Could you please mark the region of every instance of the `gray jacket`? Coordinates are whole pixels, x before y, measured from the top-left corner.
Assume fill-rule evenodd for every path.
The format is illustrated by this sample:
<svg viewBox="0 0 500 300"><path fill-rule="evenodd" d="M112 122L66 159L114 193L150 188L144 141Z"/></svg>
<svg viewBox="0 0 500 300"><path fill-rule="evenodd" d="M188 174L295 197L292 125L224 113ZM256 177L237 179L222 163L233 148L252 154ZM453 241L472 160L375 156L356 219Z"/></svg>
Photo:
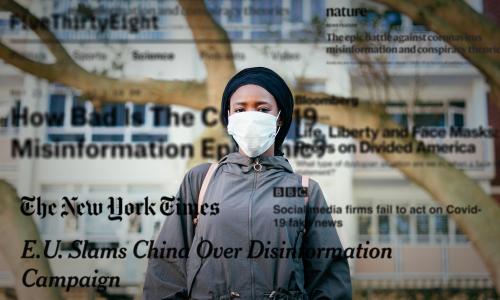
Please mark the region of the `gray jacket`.
<svg viewBox="0 0 500 300"><path fill-rule="evenodd" d="M155 242L155 247L182 249L190 255L169 255L163 258L149 259L143 293L143 299L151 300L164 299L339 299L351 299L352 295L349 268L346 257L335 255L314 254L319 251L307 253L307 249L333 248L342 249L335 227L324 225L332 221L331 214L317 209L328 207L318 182L309 180L307 210L302 191L301 176L294 173L288 161L283 156L262 157L252 159L235 152L222 158L207 187L204 204L208 209L199 218L197 225L192 224L193 216L184 214L174 214L167 217ZM210 164L202 164L192 169L185 175L177 196L184 205L196 208L199 191ZM281 195L287 186L294 196ZM254 165L257 159L262 166L260 171Z"/></svg>

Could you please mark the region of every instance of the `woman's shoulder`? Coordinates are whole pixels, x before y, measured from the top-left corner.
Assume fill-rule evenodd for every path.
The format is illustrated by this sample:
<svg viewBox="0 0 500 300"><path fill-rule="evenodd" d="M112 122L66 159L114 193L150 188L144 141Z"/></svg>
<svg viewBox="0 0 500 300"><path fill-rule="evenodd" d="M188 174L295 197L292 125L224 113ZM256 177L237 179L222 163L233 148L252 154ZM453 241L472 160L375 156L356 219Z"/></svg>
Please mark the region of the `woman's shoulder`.
<svg viewBox="0 0 500 300"><path fill-rule="evenodd" d="M211 163L204 163L197 165L188 170L187 174L185 175L191 180L197 181L203 179L208 171L209 167L210 167Z"/></svg>
<svg viewBox="0 0 500 300"><path fill-rule="evenodd" d="M323 192L320 184L318 181L307 175L305 175L298 173L294 172L288 174L289 178L293 182L294 182L299 186L303 187L307 187L308 193L309 195L313 195L322 194Z"/></svg>
<svg viewBox="0 0 500 300"><path fill-rule="evenodd" d="M182 181L181 186L184 186L186 188L191 189L192 192L194 196L199 189L200 189L204 179L205 175L206 175L211 164L209 163L203 163L193 167L186 172Z"/></svg>
<svg viewBox="0 0 500 300"><path fill-rule="evenodd" d="M311 177L307 175L304 175L300 173L293 172L291 173L286 174L290 180L295 181L301 183L303 182L303 178L304 178L308 181L308 185L310 186L319 187L319 183Z"/></svg>
<svg viewBox="0 0 500 300"><path fill-rule="evenodd" d="M198 174L202 173L206 173L208 170L211 164L212 163L202 163L200 164L195 166L190 169L189 170L188 172L195 175Z"/></svg>

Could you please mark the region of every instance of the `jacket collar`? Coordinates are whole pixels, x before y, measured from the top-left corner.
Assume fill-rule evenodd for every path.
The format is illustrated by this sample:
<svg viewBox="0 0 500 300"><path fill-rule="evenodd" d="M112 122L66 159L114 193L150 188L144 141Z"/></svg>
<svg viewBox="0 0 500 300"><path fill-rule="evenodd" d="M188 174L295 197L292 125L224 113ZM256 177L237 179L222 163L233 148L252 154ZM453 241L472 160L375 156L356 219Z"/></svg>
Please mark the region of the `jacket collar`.
<svg viewBox="0 0 500 300"><path fill-rule="evenodd" d="M261 155L255 158L251 158L238 152L233 152L223 157L219 162L219 164L230 163L236 164L240 166L245 173L251 170L258 159L258 162L263 166L263 170L268 169L283 169L293 174L293 170L288 160L283 156L265 156Z"/></svg>

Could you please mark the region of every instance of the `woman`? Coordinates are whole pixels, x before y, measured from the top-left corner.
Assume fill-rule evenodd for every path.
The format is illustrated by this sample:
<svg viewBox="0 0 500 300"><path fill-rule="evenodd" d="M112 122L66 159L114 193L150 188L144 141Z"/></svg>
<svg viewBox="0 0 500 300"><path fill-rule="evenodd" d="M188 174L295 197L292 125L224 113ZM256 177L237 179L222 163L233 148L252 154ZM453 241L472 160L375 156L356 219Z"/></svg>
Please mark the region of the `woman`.
<svg viewBox="0 0 500 300"><path fill-rule="evenodd" d="M238 146L238 152L229 153L216 164L203 164L192 169L185 176L177 196L186 205L191 205L199 208L218 207L217 214L200 214L193 220L190 216L173 214L167 218L155 243L156 247L183 249L190 249L188 257L170 257L149 260L144 287L144 299L351 299L351 283L347 260L339 256L316 255L319 249L342 247L334 227L321 227L322 221L332 221L331 215L320 210L327 207L322 191L316 182L294 173L287 159L283 157L281 147L291 124L293 108L293 96L283 79L269 68L257 67L243 70L235 75L228 83L223 94L221 106L221 119Z"/></svg>

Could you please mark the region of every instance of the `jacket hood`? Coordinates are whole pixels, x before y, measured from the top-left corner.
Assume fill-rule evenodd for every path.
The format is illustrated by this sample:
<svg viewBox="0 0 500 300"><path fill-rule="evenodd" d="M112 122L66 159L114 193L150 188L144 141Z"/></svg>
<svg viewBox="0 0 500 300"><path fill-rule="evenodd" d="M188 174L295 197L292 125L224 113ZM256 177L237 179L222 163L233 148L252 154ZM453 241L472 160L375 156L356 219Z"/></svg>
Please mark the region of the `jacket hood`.
<svg viewBox="0 0 500 300"><path fill-rule="evenodd" d="M186 175L175 197L186 207L202 205L209 209L206 214L200 214L195 226L190 214L174 214L167 216L160 232L153 245L159 254L150 256L143 294L143 300L174 299L235 299L242 300L275 299L352 299L349 265L346 256L335 255L338 249L343 250L335 226L324 226L334 222L328 210L328 205L318 184L310 179L307 194L309 201L297 193L289 194L287 190L296 191L304 187L300 175L291 173L292 169L287 159L281 156L251 158L234 151L223 158L213 173L209 183L205 187L205 199L200 203L199 194L211 163L202 164L190 170ZM319 255L299 257L295 254L306 253L310 250ZM332 253L334 255L320 255L316 250ZM257 161L263 167L259 170L254 170Z"/></svg>
<svg viewBox="0 0 500 300"><path fill-rule="evenodd" d="M258 158L259 163L263 166L263 171L267 169L282 169L290 173L293 173L293 170L288 160L283 156L266 156L260 155L255 158L251 158L238 152L233 152L223 157L219 162L219 164L231 163L239 165L244 173L250 172Z"/></svg>

